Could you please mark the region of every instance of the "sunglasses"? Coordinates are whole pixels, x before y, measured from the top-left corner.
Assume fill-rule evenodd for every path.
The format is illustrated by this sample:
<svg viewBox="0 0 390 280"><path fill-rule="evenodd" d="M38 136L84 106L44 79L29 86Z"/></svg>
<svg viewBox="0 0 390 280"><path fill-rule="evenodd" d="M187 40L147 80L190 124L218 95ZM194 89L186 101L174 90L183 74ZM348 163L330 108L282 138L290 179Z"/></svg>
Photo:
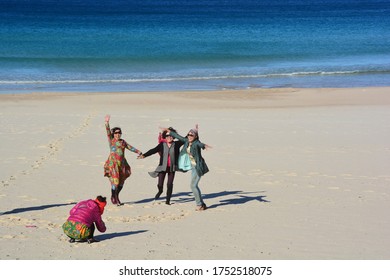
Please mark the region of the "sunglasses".
<svg viewBox="0 0 390 280"><path fill-rule="evenodd" d="M195 137L194 136L196 135L192 134L187 134L187 136Z"/></svg>
<svg viewBox="0 0 390 280"><path fill-rule="evenodd" d="M122 134L121 131L115 131L114 134Z"/></svg>

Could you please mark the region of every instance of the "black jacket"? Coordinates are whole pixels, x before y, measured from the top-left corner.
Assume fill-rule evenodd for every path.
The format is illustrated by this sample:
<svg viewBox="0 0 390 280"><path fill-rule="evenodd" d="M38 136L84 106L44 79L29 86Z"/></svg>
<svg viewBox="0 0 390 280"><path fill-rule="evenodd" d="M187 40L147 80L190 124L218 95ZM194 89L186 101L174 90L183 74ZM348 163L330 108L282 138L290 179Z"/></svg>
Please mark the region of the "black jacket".
<svg viewBox="0 0 390 280"><path fill-rule="evenodd" d="M160 157L159 164L160 167L163 163L163 158L164 146L162 146L166 143L162 142L156 146L156 147L149 150L145 153L143 154L145 158L146 157L150 156L156 153L159 153ZM174 145L174 154L175 158L174 161L175 165L174 167L174 171L178 170L177 167L178 159L180 151L180 147L184 144L182 141L173 141L172 145Z"/></svg>

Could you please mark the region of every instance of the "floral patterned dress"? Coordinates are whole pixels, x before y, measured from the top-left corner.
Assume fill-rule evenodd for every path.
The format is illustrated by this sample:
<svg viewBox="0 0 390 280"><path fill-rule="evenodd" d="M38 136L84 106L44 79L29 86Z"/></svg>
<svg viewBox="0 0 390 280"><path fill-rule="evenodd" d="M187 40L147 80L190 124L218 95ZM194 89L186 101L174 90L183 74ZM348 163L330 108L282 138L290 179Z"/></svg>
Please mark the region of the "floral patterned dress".
<svg viewBox="0 0 390 280"><path fill-rule="evenodd" d="M116 188L119 186L123 186L124 182L131 174L131 168L127 161L125 157L125 150L126 148L135 153L140 154L142 153L139 150L132 146L128 144L125 140L121 139L117 140L113 137L111 135L110 127L108 123L106 123L106 130L109 144L110 148L110 154L104 165L104 176L108 177L111 183L112 188Z"/></svg>

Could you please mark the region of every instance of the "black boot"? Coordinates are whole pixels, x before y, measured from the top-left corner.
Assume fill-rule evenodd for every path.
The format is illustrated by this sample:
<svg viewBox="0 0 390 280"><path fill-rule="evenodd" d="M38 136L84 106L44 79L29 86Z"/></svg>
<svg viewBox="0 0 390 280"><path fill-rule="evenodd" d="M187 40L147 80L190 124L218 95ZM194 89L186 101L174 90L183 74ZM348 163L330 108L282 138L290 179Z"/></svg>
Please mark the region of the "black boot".
<svg viewBox="0 0 390 280"><path fill-rule="evenodd" d="M155 196L155 200L159 199L159 198L163 191L163 186L157 185L158 189L158 191L156 195Z"/></svg>
<svg viewBox="0 0 390 280"><path fill-rule="evenodd" d="M171 185L167 185L167 189L166 204L169 205L170 205L170 200L172 195L173 189L173 184L169 184Z"/></svg>
<svg viewBox="0 0 390 280"><path fill-rule="evenodd" d="M114 189L111 189L111 201L113 204L117 204L116 198L115 191Z"/></svg>
<svg viewBox="0 0 390 280"><path fill-rule="evenodd" d="M123 202L122 204L119 198L119 194L123 187L123 186L118 185L118 186L115 190L115 197L117 206L119 206L123 205Z"/></svg>

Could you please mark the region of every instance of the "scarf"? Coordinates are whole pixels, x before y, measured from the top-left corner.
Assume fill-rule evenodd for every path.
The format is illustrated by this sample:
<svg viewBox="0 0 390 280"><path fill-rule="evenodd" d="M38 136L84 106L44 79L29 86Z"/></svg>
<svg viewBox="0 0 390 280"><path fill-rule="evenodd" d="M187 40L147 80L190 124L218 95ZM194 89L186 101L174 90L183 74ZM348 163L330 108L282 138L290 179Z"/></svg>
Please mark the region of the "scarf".
<svg viewBox="0 0 390 280"><path fill-rule="evenodd" d="M102 215L104 211L105 205L106 207L107 202L102 202L97 199L95 199L95 201L97 204L98 205L100 214Z"/></svg>
<svg viewBox="0 0 390 280"><path fill-rule="evenodd" d="M168 160L168 154L170 158L170 171L176 171L175 168L175 163L176 165L175 158L175 153L174 148L175 144L176 143L172 142L170 149L167 144L168 143L163 143L163 153L162 157L163 157L162 165L159 165L156 169L156 170L152 172L148 172L151 177L156 178L160 172L165 172L167 168Z"/></svg>

